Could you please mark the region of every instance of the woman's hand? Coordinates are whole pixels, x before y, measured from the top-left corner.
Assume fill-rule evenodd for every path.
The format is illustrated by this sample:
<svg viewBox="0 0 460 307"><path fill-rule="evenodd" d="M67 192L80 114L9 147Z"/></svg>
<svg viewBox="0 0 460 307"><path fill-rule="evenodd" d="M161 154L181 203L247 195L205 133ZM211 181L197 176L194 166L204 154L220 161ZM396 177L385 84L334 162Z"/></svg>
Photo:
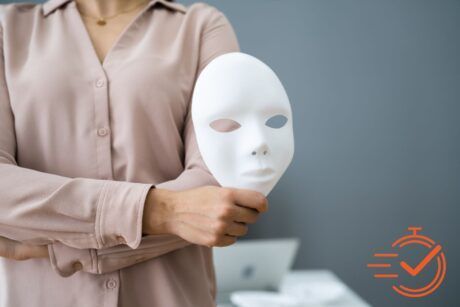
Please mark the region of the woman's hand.
<svg viewBox="0 0 460 307"><path fill-rule="evenodd" d="M34 258L48 258L48 249L46 245L33 245L27 244L9 239L4 237L0 237L0 257L8 258L9 259L23 261L21 260L26 260Z"/></svg>
<svg viewBox="0 0 460 307"><path fill-rule="evenodd" d="M178 192L154 188L149 191L144 208L143 223L143 233L150 234L175 234L192 243L209 246L225 246L233 244L239 236L244 236L248 230L247 224L256 222L260 214L268 209L267 197L258 192L244 189L226 188L211 186L206 186Z"/></svg>

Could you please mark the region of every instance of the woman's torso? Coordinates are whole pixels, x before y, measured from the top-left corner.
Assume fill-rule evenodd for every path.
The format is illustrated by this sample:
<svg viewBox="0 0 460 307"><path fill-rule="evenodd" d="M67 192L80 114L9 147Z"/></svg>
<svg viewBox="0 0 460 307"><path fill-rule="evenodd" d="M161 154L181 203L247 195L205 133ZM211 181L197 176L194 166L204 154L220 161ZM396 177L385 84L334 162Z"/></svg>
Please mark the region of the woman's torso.
<svg viewBox="0 0 460 307"><path fill-rule="evenodd" d="M5 76L8 86L11 108L15 116L16 160L19 166L57 175L151 183L157 183L175 179L184 169L184 144L181 136L199 63L201 35L206 24L216 11L205 4L196 4L186 8L178 4L152 0L148 9L127 24L112 43L108 53L103 54L103 65L91 42L91 38L73 1L52 0L47 2L53 9L44 16L43 5L30 3L2 5L3 51L5 62ZM0 258L0 306L156 306L161 307L212 306L215 288L211 249L204 247L191 245L170 253L112 273L96 275L80 272L66 278L61 277L50 268L48 259L38 259L19 262ZM116 280L117 288L106 287L108 280Z"/></svg>

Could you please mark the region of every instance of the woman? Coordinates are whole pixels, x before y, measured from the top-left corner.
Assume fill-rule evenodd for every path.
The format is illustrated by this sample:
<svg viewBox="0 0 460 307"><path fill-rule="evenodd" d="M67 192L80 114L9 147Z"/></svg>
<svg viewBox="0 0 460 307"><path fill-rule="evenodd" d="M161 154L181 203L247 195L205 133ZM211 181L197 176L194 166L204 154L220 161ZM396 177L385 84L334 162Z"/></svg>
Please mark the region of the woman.
<svg viewBox="0 0 460 307"><path fill-rule="evenodd" d="M204 165L197 147L190 115L190 100L196 76L217 55L240 50L233 29L223 14L212 6L200 3L187 7L165 0L50 0L43 4L21 3L1 5L0 47L1 52L0 107L0 234L3 238L0 245L0 306L120 306L197 307L214 306L215 285L211 246L228 246L247 232L247 223L253 223L267 208L266 198L258 192L220 187Z"/></svg>

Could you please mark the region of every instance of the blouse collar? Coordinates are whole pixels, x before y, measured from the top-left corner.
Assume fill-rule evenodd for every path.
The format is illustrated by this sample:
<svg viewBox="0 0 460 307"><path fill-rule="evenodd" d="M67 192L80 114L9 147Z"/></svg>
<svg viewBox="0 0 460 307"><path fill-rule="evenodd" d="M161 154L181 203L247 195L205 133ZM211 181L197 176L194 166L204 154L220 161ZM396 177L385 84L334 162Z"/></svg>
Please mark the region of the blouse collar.
<svg viewBox="0 0 460 307"><path fill-rule="evenodd" d="M68 2L75 1L73 0L49 0L44 3L43 4L43 13L45 17L47 16L53 11L59 7L67 3ZM182 12L185 12L185 8L181 4L175 3L171 0L150 0L147 6L151 7L157 3L159 3L163 5L168 8Z"/></svg>

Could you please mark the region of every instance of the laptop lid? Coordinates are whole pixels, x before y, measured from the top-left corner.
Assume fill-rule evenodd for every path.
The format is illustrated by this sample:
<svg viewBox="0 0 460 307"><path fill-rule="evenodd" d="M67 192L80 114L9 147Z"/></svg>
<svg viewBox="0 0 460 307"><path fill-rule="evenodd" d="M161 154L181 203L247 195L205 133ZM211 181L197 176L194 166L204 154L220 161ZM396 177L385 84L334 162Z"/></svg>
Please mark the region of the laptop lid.
<svg viewBox="0 0 460 307"><path fill-rule="evenodd" d="M286 238L282 239L255 239L238 241L232 245L225 247L219 247L213 248L213 255L217 281L218 293L229 293L239 290L277 290L283 277L290 270L299 246L299 239L295 238Z"/></svg>

